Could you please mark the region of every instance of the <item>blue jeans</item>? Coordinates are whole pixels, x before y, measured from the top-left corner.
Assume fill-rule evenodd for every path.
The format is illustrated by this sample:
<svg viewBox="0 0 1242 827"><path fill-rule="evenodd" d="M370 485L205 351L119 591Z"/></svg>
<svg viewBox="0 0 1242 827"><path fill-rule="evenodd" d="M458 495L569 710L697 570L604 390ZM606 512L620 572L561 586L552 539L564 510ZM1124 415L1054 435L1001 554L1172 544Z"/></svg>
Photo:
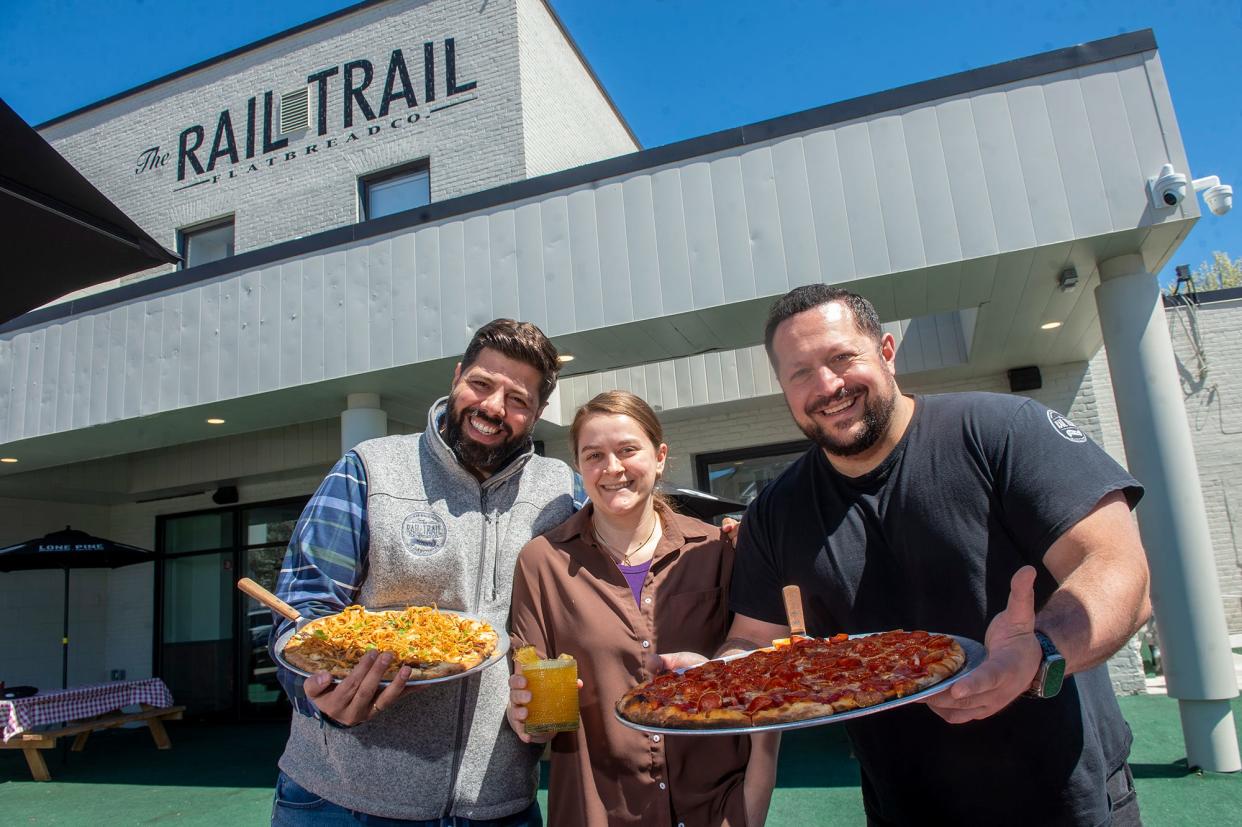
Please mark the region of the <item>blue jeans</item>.
<svg viewBox="0 0 1242 827"><path fill-rule="evenodd" d="M303 788L281 771L277 781L271 820L272 827L355 827L360 824L375 827L542 827L542 817L537 801L521 812L498 819L478 820L452 816L431 820L409 820L381 817L347 809L332 803Z"/></svg>

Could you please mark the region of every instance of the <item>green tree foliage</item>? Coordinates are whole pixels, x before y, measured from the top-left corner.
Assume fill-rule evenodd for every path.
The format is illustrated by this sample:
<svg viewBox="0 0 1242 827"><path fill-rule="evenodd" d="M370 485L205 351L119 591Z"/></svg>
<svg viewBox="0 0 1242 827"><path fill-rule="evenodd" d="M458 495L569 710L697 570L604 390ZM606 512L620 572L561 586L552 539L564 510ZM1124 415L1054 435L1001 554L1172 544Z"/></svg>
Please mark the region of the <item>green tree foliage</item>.
<svg viewBox="0 0 1242 827"><path fill-rule="evenodd" d="M1205 261L1192 271L1193 287L1196 292L1202 292L1242 286L1242 257L1233 260L1224 252L1214 251L1212 261ZM1174 284L1168 289L1173 293L1179 285Z"/></svg>

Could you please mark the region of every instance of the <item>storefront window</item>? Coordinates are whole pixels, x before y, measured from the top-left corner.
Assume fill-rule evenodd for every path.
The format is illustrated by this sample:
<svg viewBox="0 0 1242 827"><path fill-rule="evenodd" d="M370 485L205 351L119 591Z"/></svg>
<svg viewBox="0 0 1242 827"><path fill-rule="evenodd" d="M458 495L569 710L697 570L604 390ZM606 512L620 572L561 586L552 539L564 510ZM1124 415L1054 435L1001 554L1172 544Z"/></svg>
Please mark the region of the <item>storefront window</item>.
<svg viewBox="0 0 1242 827"><path fill-rule="evenodd" d="M233 545L233 513L229 511L218 511L169 519L164 525L163 550L165 554L175 554L223 548Z"/></svg>
<svg viewBox="0 0 1242 827"><path fill-rule="evenodd" d="M701 489L723 498L733 500L748 505L769 482L773 480L805 452L810 444L806 442L793 442L699 455L696 458L698 485Z"/></svg>

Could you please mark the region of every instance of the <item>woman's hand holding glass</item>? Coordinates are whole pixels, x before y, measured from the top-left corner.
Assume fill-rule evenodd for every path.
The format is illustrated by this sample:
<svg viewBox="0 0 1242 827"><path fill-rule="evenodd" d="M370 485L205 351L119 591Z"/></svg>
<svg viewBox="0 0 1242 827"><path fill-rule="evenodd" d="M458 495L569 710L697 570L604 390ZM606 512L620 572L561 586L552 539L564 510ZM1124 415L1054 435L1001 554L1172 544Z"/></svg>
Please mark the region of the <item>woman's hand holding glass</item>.
<svg viewBox="0 0 1242 827"><path fill-rule="evenodd" d="M557 732L577 730L578 725L578 700L576 690L583 687L582 681L576 678L576 662L566 654L555 660L539 660L532 647L523 647L515 652L514 663L516 673L509 678L510 700L506 715L510 725L524 743L547 743ZM537 710L531 708L535 693L539 694ZM533 671L529 678L525 673L528 668Z"/></svg>

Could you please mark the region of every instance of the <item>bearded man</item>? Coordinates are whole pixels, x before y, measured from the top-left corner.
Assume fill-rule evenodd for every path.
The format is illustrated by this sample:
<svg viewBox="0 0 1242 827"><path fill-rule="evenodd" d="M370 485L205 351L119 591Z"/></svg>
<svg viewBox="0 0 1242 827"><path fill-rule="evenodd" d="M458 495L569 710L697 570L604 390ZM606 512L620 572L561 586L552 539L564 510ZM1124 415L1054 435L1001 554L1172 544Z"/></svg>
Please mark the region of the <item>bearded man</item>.
<svg viewBox="0 0 1242 827"><path fill-rule="evenodd" d="M861 768L864 805L871 826L932 822L945 824L1134 825L1140 820L1127 759L1131 737L1112 691L1105 663L1150 616L1146 558L1130 511L1143 493L1139 484L1066 418L1025 397L982 393L903 396L895 378L896 345L867 300L845 290L815 284L795 289L775 303L766 322L765 345L792 417L814 446L759 494L742 521L730 598L735 617L724 651L756 648L788 634L780 589L792 583L802 589L808 633L815 635L922 629L985 641L988 655L980 668L925 704L909 705L845 723Z"/></svg>
<svg viewBox="0 0 1242 827"><path fill-rule="evenodd" d="M463 611L503 629L508 619L512 578L518 552L529 540L564 521L573 511L571 470L564 463L534 455L531 433L556 384L559 365L556 349L536 326L500 318L477 330L455 371L450 394L430 407L426 431L418 435L385 437L360 443L337 463L308 504L294 532L278 581L277 594L308 619L334 613L353 603L371 607L430 605ZM522 743L505 722L508 670L492 668L470 678L405 690L406 666L386 689L378 685L392 657L371 652L337 685L325 671L304 680L285 672L281 678L296 708L280 768L272 816L272 825L355 824L515 827L542 824L535 798L540 747ZM273 631L273 640L290 627L286 620Z"/></svg>

